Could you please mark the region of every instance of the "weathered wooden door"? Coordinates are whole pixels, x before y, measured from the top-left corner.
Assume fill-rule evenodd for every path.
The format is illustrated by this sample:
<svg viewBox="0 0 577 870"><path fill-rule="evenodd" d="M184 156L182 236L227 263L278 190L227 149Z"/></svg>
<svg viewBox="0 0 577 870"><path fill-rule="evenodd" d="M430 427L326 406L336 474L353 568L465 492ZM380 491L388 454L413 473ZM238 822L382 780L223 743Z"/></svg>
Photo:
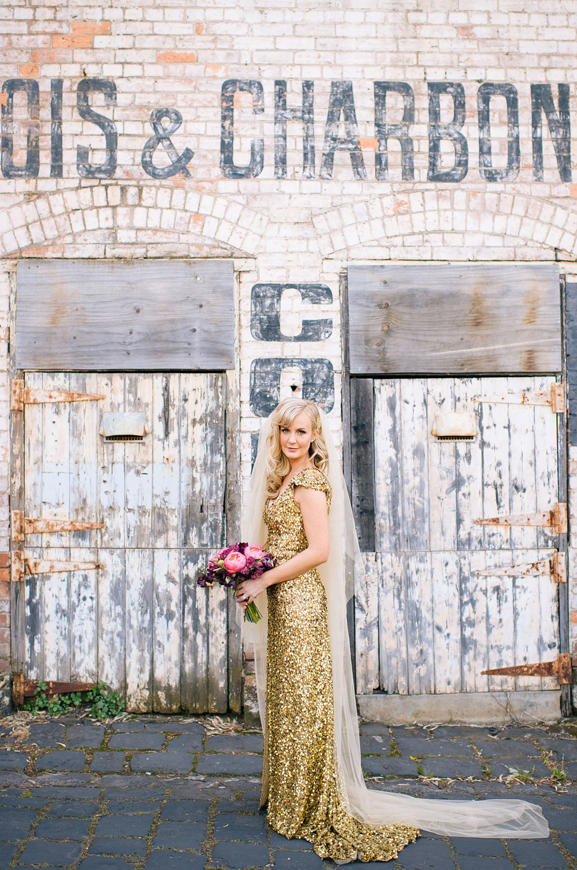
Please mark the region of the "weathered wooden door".
<svg viewBox="0 0 577 870"><path fill-rule="evenodd" d="M194 582L208 555L225 542L226 455L225 438L226 381L224 374L204 373L30 373L24 379L30 393L24 407L23 509L25 518L85 521L103 524L101 529L25 534L22 546L23 565L29 572L17 584L17 610L25 614L25 628L17 639L17 654L29 679L103 681L126 694L128 710L179 711L226 711L230 694L238 694L239 667L229 660L229 603L223 591L200 589ZM107 441L103 429L104 414L143 413L147 435L116 435ZM38 389L94 394L101 399L38 402ZM79 563L75 570L50 571L46 560Z"/></svg>
<svg viewBox="0 0 577 870"><path fill-rule="evenodd" d="M483 669L556 659L559 649L558 579L551 574L551 560L559 547L559 529L542 525L477 524L478 519L548 511L560 502L558 476L558 416L550 404L532 404L535 392L550 396L553 377L523 376L515 377L458 377L356 378L351 380L351 437L353 498L367 572L356 586L356 673L358 694L420 695L560 690L554 677L482 675ZM473 411L479 433L469 440L441 440L430 432L436 415L451 411ZM508 576L501 570L521 565ZM524 392L527 404L517 403Z"/></svg>

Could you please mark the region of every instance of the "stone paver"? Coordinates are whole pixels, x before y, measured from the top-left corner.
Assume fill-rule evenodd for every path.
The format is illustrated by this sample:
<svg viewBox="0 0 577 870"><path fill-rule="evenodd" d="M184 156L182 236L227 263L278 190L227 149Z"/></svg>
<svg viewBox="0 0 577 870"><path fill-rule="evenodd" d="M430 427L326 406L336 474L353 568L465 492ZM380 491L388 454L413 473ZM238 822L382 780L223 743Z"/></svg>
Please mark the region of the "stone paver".
<svg viewBox="0 0 577 870"><path fill-rule="evenodd" d="M69 870L222 870L248 868L275 870L328 870L336 865L319 859L308 841L284 838L267 828L265 812L258 812L263 735L253 732L207 733L200 717L130 717L104 725L71 717L33 722L28 742L16 742L0 730L0 870L33 870L65 867ZM521 797L541 804L553 830L550 839L535 841L437 837L426 832L387 866L394 870L554 870L577 866L577 785L577 722L569 720L554 727L469 728L465 726L389 728L381 723L361 723L362 763L371 787L438 799ZM555 767L571 778L557 791L550 776ZM384 864L353 862L350 868L384 870ZM515 781L509 769L518 769L526 782Z"/></svg>

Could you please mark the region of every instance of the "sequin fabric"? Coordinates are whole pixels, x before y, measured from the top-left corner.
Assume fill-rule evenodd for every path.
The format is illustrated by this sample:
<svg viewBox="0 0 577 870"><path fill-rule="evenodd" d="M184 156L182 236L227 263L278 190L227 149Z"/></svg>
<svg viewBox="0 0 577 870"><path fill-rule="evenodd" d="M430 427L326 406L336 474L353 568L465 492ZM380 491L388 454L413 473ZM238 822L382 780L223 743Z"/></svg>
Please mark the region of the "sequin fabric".
<svg viewBox="0 0 577 870"><path fill-rule="evenodd" d="M339 861L387 861L396 857L399 850L419 836L416 828L402 825L371 826L361 822L346 812L341 801L335 766L332 674L325 591L318 571L313 569L296 578L268 587L268 630L265 746L261 806L267 805L267 820L270 827L288 838L303 838L310 842L318 856ZM300 509L294 498L294 487L303 486L325 492L330 509L330 483L318 469L306 469L297 474L283 492L265 505L264 518L268 531L266 548L282 563L308 546Z"/></svg>

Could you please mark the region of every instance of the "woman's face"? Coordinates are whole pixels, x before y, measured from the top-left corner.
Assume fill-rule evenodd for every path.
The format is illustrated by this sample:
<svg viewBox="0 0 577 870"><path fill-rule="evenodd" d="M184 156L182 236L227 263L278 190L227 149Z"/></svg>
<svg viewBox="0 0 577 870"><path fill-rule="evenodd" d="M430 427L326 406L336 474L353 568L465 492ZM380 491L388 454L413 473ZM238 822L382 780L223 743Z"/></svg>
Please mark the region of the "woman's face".
<svg viewBox="0 0 577 870"><path fill-rule="evenodd" d="M291 423L280 427L279 434L280 446L284 455L292 462L308 457L309 447L317 433L313 432L311 419L307 413L303 411L297 415Z"/></svg>

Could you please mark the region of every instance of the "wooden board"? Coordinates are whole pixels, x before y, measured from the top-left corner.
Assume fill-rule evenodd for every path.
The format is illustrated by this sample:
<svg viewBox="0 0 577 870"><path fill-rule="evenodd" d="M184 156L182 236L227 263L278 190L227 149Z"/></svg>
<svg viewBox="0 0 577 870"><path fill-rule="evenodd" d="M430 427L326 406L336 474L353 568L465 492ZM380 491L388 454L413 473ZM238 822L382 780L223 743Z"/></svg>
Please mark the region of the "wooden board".
<svg viewBox="0 0 577 870"><path fill-rule="evenodd" d="M83 260L30 260L18 263L15 328L16 368L43 370L222 370L234 367L233 271L231 262L225 260L109 262Z"/></svg>
<svg viewBox="0 0 577 870"><path fill-rule="evenodd" d="M420 373L480 373L556 372L561 370L561 342L559 276L557 267L545 264L468 264L464 265L359 265L348 268L348 304L350 371L353 375Z"/></svg>

